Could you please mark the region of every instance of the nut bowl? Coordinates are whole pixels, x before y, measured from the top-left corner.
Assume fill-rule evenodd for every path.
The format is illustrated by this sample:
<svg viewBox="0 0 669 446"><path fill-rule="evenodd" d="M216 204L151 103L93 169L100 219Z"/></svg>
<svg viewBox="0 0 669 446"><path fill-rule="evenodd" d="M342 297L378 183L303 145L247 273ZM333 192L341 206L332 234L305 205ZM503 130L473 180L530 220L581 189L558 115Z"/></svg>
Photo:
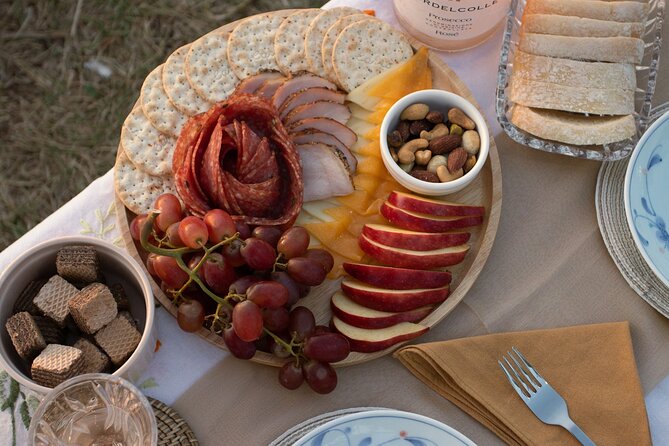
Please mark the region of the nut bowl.
<svg viewBox="0 0 669 446"><path fill-rule="evenodd" d="M52 239L37 245L26 251L14 260L0 276L0 367L4 369L20 384L38 393L47 394L51 389L37 383L30 378L28 365L17 354L5 326L7 320L12 314L16 299L32 280L49 277L56 274L56 254L63 247L70 245L88 245L93 247L98 255L101 271L107 283L121 283L128 299L132 317L137 323L138 330L142 333L140 341L132 355L119 367L113 372L113 376L120 376L130 380L137 379L146 368L153 357L156 341L154 325L154 312L155 304L149 281L142 267L125 252L106 241L91 237L79 236L66 236Z"/></svg>
<svg viewBox="0 0 669 446"><path fill-rule="evenodd" d="M433 196L446 195L462 190L474 180L481 170L488 156L490 141L489 131L484 118L475 106L463 97L447 91L435 89L429 89L415 92L405 96L395 103L389 110L381 123L380 132L381 157L385 166L393 178L409 190L420 194ZM476 124L476 130L479 134L480 140L480 147L474 167L461 177L447 182L433 183L416 178L403 170L393 158L387 139L388 134L399 125L401 112L411 105L419 103L426 104L431 111L440 111L446 116L449 109L458 108Z"/></svg>

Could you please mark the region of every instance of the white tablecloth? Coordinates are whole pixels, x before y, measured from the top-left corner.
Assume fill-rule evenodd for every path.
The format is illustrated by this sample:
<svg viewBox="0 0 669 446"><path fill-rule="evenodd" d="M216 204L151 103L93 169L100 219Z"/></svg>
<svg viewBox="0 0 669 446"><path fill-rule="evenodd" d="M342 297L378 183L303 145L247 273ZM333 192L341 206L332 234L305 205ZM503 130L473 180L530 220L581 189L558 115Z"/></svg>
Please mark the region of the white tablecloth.
<svg viewBox="0 0 669 446"><path fill-rule="evenodd" d="M156 324L161 346L149 368L135 383L148 395L158 399L169 405L181 396L184 391L223 359L227 353L195 335L190 335L179 330L173 317L160 307L156 314ZM17 255L39 242L63 235L85 234L106 239L122 246L116 224L116 217L112 203L114 191L112 171L93 182L82 192L6 249L0 255L0 271L4 269ZM481 108L485 113L494 136L502 132L495 118L494 103L498 56L501 43L501 30L493 38L476 48L460 53L440 53L441 57L465 82L472 91ZM0 446L26 444L26 426L37 402L37 398L24 388L14 397L11 380L4 371L0 371ZM654 445L669 445L669 377L666 378L646 395L646 401ZM363 9L374 9L378 17L398 27L390 1L366 0L332 0L325 7L348 5ZM197 414L182 414L187 418ZM179 372L188 369L188 375Z"/></svg>

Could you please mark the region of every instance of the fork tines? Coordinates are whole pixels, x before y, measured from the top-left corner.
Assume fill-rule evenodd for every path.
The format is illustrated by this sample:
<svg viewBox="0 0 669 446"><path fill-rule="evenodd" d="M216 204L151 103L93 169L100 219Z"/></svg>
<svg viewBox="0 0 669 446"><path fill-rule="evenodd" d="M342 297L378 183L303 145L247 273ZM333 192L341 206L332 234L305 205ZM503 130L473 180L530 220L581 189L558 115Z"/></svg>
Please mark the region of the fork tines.
<svg viewBox="0 0 669 446"><path fill-rule="evenodd" d="M497 361L518 394L523 398L529 398L539 390L546 382L543 378L526 359L518 349L512 346L512 351L507 351L506 355L501 356L504 361Z"/></svg>

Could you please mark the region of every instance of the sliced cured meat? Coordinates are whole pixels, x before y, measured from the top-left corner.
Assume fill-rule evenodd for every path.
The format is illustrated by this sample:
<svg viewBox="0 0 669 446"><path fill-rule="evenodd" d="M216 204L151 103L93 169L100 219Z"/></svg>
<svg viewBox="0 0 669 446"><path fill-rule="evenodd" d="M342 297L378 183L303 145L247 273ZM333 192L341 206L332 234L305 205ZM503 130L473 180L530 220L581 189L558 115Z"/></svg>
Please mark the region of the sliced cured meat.
<svg viewBox="0 0 669 446"><path fill-rule="evenodd" d="M358 167L358 160L352 152L344 145L340 143L340 145L334 145L319 141L312 141L299 144L295 141L295 146L301 148L305 148L317 146L325 146L334 152L344 160L346 165L346 169L352 174L354 174Z"/></svg>
<svg viewBox="0 0 669 446"><path fill-rule="evenodd" d="M346 96L344 92L336 91L321 87L315 87L313 88L309 88L290 95L283 103L279 109L279 114L282 119L296 107L305 104L321 101L333 102L340 104L344 104Z"/></svg>
<svg viewBox="0 0 669 446"><path fill-rule="evenodd" d="M339 140L347 147L352 147L357 140L356 134L348 127L332 119L326 118L308 118L291 124L288 128L289 133L294 134L305 131L313 131L322 132L330 134Z"/></svg>
<svg viewBox="0 0 669 446"><path fill-rule="evenodd" d="M245 94L238 94L214 105L207 113L193 117L186 126L177 143L178 156L173 159L173 170L177 191L191 214L201 216L214 206L227 210L236 219L251 225L273 225L285 227L293 223L302 206L304 189L300 159L294 144L279 119L276 111L268 102L257 96Z"/></svg>
<svg viewBox="0 0 669 446"><path fill-rule="evenodd" d="M284 125L288 126L293 123L309 118L323 117L332 119L342 124L346 124L346 123L352 115L347 105L321 101L302 105L297 107L283 119Z"/></svg>
<svg viewBox="0 0 669 446"><path fill-rule="evenodd" d="M352 180L346 165L343 155L339 152L323 144L314 143L297 147L297 151L302 161L302 170L304 181L308 186L304 191L304 201L312 201L319 200L335 196L342 196L350 194L354 191Z"/></svg>
<svg viewBox="0 0 669 446"><path fill-rule="evenodd" d="M246 78L239 83L235 90L233 94L241 94L245 93L249 94L254 93L267 81L274 79L285 79L283 75L279 72L275 71L270 71L251 76Z"/></svg>
<svg viewBox="0 0 669 446"><path fill-rule="evenodd" d="M305 144L320 143L334 147L344 154L348 163L349 171L354 174L357 169L357 159L350 149L339 140L331 134L315 131L303 131L291 135L292 140L297 146Z"/></svg>
<svg viewBox="0 0 669 446"><path fill-rule="evenodd" d="M286 78L282 77L278 77L280 78L275 78L267 80L260 86L260 88L256 90L255 94L264 98L264 99L271 100L277 89L283 85Z"/></svg>
<svg viewBox="0 0 669 446"><path fill-rule="evenodd" d="M282 86L277 89L272 99L273 104L278 110L286 99L295 93L310 88L320 87L336 91L337 89L336 85L329 81L313 74L303 74L291 78L285 81Z"/></svg>

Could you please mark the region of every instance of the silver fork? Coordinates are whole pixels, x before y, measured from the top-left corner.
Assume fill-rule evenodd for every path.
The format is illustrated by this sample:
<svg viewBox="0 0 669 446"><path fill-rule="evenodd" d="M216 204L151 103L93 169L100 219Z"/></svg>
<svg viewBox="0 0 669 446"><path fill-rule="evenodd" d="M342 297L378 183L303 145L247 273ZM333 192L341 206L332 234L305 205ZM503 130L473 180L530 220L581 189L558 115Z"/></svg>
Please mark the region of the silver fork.
<svg viewBox="0 0 669 446"><path fill-rule="evenodd" d="M573 422L568 413L568 409L565 401L557 392L534 368L516 348L512 347L513 352L508 352L502 358L504 362L497 361L517 393L532 412L543 422L547 424L562 426L567 430L584 446L595 446L594 442Z"/></svg>

